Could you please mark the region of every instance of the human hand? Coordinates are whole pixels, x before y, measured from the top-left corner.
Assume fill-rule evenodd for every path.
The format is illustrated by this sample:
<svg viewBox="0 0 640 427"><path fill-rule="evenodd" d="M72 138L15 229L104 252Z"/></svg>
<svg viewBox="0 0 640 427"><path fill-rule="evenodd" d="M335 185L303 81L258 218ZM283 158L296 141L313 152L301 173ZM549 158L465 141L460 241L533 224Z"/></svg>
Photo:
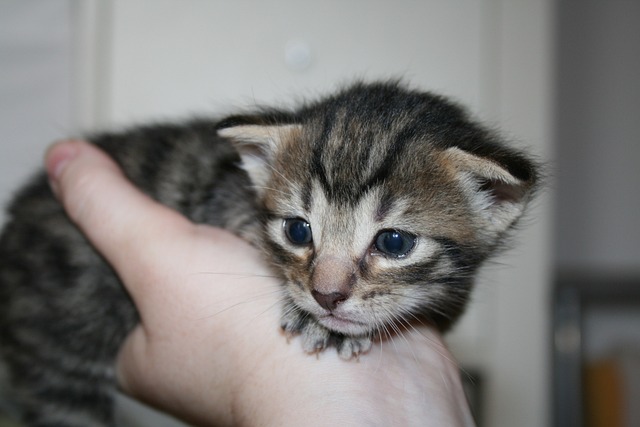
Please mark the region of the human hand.
<svg viewBox="0 0 640 427"><path fill-rule="evenodd" d="M336 423L347 425L473 425L462 390L457 366L437 333L428 327L410 329L400 337L377 344L357 361L344 362L330 349L315 357L304 354L296 338L290 346L279 331L280 289L263 264L257 251L241 240L222 230L191 223L183 217L143 195L127 181L113 161L95 147L77 140L55 145L48 153L46 162L52 186L71 218L82 230L118 273L139 310L141 323L130 335L121 349L118 362L118 379L125 392L187 421L201 425L325 425Z"/></svg>

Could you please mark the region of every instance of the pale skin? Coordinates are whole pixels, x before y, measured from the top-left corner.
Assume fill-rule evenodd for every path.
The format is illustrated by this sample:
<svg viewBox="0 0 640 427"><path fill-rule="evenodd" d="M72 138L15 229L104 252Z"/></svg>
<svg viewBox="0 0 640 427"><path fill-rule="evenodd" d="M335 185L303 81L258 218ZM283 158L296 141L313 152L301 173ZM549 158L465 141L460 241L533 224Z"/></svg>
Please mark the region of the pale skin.
<svg viewBox="0 0 640 427"><path fill-rule="evenodd" d="M339 359L334 349L329 349L316 356L303 353L297 337L285 337L279 327L279 285L266 268L256 250L240 239L223 230L195 224L142 194L126 180L117 166L100 150L82 141L64 141L51 147L47 154L46 165L52 187L70 216L117 271L140 312L141 324L129 335L119 354L117 369L119 384L124 392L195 425L242 426L324 426L328 425L379 426L473 426L470 412L462 390L459 368L437 332L425 325L406 331L402 336L375 344L370 352L350 362Z"/></svg>

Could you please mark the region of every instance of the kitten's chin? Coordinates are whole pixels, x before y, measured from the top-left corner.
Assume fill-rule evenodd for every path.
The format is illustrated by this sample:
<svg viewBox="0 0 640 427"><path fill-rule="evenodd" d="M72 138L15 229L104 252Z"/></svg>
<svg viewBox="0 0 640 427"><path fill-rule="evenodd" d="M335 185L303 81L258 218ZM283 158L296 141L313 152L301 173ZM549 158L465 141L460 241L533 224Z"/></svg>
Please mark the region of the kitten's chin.
<svg viewBox="0 0 640 427"><path fill-rule="evenodd" d="M318 317L318 320L321 325L334 332L346 335L354 336L365 335L369 334L371 330L371 326L362 322L360 322L337 316L333 314L326 314Z"/></svg>

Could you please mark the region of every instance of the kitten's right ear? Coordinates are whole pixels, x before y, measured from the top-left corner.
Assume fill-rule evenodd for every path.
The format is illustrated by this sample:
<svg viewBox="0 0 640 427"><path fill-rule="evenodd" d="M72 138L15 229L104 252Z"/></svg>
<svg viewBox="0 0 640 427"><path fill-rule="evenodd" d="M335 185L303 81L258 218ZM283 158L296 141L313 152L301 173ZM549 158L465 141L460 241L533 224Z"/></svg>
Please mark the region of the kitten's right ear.
<svg viewBox="0 0 640 427"><path fill-rule="evenodd" d="M266 186L272 171L272 166L276 154L299 130L300 126L291 124L283 125L264 125L245 124L224 128L218 130L218 135L229 139L238 152L242 161L241 166L248 174L254 185L259 189Z"/></svg>

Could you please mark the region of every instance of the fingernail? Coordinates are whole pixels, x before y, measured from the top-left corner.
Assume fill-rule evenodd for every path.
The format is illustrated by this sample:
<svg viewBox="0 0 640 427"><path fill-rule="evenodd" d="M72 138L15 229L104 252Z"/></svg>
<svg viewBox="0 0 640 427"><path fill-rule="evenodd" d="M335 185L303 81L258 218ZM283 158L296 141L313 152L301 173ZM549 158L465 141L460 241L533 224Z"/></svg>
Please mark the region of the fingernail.
<svg viewBox="0 0 640 427"><path fill-rule="evenodd" d="M57 180L71 159L72 159L77 155L78 151L77 143L74 141L62 141L64 142L59 142L50 147L46 155L46 169L50 179Z"/></svg>
<svg viewBox="0 0 640 427"><path fill-rule="evenodd" d="M55 194L58 195L59 188L58 184L58 180L64 170L68 164L78 153L79 149L76 141L62 141L51 146L47 152L46 157L45 166L49 180L50 185Z"/></svg>

